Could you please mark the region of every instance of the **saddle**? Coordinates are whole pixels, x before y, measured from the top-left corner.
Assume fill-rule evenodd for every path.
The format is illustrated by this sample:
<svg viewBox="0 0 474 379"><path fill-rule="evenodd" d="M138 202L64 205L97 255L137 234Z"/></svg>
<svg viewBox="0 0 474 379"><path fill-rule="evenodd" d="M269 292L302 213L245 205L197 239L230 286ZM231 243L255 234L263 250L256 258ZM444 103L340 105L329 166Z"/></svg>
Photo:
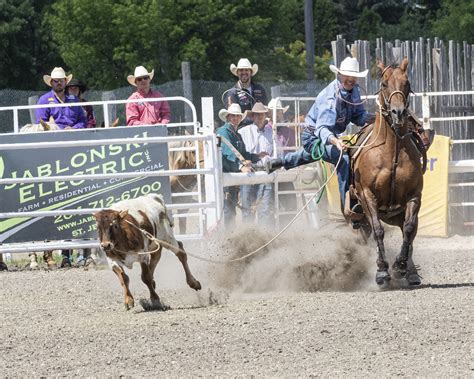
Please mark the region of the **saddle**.
<svg viewBox="0 0 474 379"><path fill-rule="evenodd" d="M351 145L358 148L349 149L348 154L350 158L350 183L349 190L346 195L344 214L346 217L352 221L359 221L365 216L361 213L355 212L351 209L351 204L359 202L357 196L354 183L354 163L373 132L374 124L370 124L364 126L358 133L350 139L356 141ZM408 128L411 133L411 138L414 145L423 161L422 164L423 175L425 173L427 165L427 151L432 143L435 135L434 130L425 130L422 123L412 111L408 108Z"/></svg>

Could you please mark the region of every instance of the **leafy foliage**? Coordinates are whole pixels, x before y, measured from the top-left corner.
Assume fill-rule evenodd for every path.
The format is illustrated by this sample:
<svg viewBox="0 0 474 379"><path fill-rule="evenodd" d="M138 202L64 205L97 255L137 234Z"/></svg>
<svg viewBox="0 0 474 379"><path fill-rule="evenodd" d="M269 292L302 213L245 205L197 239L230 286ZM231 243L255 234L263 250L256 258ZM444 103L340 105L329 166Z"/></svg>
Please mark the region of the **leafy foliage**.
<svg viewBox="0 0 474 379"><path fill-rule="evenodd" d="M0 0L0 88L43 89L42 75L50 72L54 66L62 66L93 88L110 89L127 85L126 78L139 64L156 71L155 82L160 83L177 80L181 75L181 61L191 61L192 78L225 81L233 79L228 66L243 56L260 65L258 80L304 80L306 76L306 60L304 17L304 0L197 0L193 1L153 0ZM474 3L469 0L313 0L315 48L315 69L317 78L332 78L327 66L330 62L331 41L340 33L349 41L357 39L373 40L380 35L388 40L438 36L444 38L473 42L474 16Z"/></svg>
<svg viewBox="0 0 474 379"><path fill-rule="evenodd" d="M474 43L474 2L471 0L444 0L441 8L438 13L438 19L433 22L433 32L442 38L455 40L456 41L466 41L469 43Z"/></svg>

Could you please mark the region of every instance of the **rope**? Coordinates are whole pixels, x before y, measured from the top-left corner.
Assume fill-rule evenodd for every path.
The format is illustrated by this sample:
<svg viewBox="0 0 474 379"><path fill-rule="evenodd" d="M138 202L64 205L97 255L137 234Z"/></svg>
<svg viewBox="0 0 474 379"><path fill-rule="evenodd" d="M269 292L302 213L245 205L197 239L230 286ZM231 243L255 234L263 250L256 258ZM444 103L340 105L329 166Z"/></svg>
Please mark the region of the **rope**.
<svg viewBox="0 0 474 379"><path fill-rule="evenodd" d="M248 258L258 253L268 246L287 230L308 206L313 200L327 185L336 172L338 166L344 153L341 151L337 162L331 174L318 190L304 205L293 218L285 227L266 243L255 250L241 257L228 260L218 260L210 259L189 253L173 245L166 241L158 239L145 230L139 227L127 220L125 220L126 222L143 233L147 238L157 243L158 244L158 248L152 251L146 252L139 252L138 255L152 254L159 250L161 246L163 246L174 252L181 252L199 260L215 264L226 264L238 262ZM118 249L113 249L120 252Z"/></svg>

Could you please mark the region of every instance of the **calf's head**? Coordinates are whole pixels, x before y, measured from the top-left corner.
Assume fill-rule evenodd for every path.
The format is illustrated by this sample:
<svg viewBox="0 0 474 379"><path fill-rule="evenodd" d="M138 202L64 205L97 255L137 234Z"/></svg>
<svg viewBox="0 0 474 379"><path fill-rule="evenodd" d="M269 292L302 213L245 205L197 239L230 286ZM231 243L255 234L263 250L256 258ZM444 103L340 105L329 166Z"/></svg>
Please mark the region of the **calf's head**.
<svg viewBox="0 0 474 379"><path fill-rule="evenodd" d="M100 245L105 252L111 252L122 240L126 239L125 232L126 225L123 220L128 214L128 210L119 211L108 209L102 210L94 214L96 220L100 243Z"/></svg>

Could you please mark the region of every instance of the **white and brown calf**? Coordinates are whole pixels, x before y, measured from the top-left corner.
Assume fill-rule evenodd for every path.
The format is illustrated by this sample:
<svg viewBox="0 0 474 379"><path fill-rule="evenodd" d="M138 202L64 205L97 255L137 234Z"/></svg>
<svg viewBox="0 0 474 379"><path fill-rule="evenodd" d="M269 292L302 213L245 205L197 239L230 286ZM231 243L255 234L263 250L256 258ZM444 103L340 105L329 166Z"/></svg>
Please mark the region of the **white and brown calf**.
<svg viewBox="0 0 474 379"><path fill-rule="evenodd" d="M96 221L101 247L106 254L109 265L117 276L124 290L125 300L125 306L127 310L134 306L134 300L129 288L129 278L126 274L124 268L131 269L134 262L139 262L142 270L141 278L150 291L150 298L153 305L160 305L159 297L155 290L156 286L153 277L154 271L161 257L162 247L169 249L176 255L182 264L185 272L187 284L195 290L201 289L201 285L192 275L187 263L187 256L181 242L176 240L172 229L173 225L168 213L162 197L155 194L151 194L134 199L118 202L109 209L102 210L94 214ZM162 246L151 240L138 228L143 229L159 240L165 241L169 246Z"/></svg>

